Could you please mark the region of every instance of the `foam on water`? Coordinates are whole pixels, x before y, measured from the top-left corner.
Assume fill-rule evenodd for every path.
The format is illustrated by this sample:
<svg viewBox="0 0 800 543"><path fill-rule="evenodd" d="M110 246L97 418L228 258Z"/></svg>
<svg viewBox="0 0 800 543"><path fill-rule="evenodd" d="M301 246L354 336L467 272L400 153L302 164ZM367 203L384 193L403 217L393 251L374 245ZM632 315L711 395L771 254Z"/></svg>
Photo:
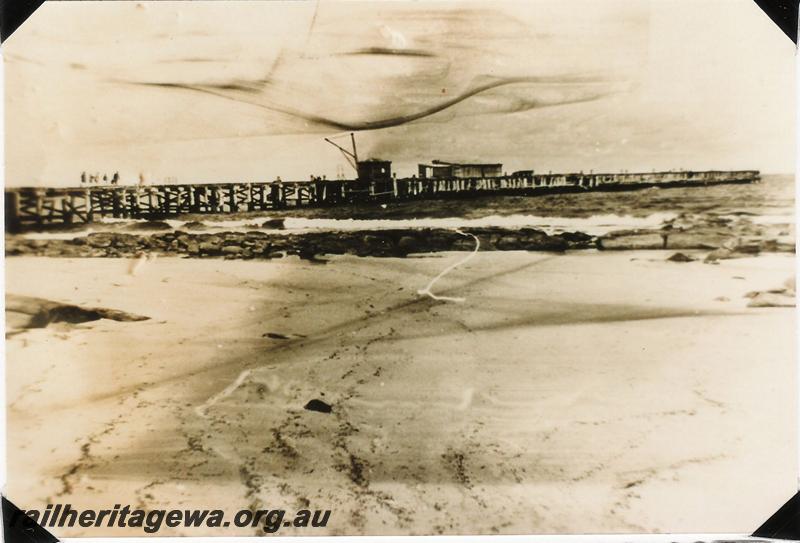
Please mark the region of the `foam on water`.
<svg viewBox="0 0 800 543"><path fill-rule="evenodd" d="M568 231L579 231L594 235L599 235L614 230L657 227L676 216L672 213L655 213L645 217L640 217L613 215L601 215L584 218L562 217L544 217L533 215L511 215L505 216L493 215L472 219L458 217L411 219L325 219L285 218L285 232L322 231L346 231L380 229L429 228L460 229L474 227L499 227L512 229L527 227L540 229L548 233L556 233Z"/></svg>
<svg viewBox="0 0 800 543"><path fill-rule="evenodd" d="M335 219L284 217L284 229L265 230L274 233L324 232L420 228L465 229L480 227L497 227L513 229L522 228L537 228L549 234L578 231L593 235L600 235L617 230L655 228L676 217L674 213L659 212L643 217L608 214L582 218L570 217L545 217L533 215L493 215L471 219L458 217L410 219ZM257 219L218 221L202 221L207 227L195 233L214 233L228 231L244 231L253 230L255 224L262 223L270 217L261 217ZM29 239L70 239L101 231L110 231L99 226L71 232L46 232L29 233L24 236ZM175 220L166 220L176 230L182 230L187 221ZM135 232L140 235L164 231L140 229ZM118 224L119 220L103 220L102 223ZM127 233L124 229L113 229L112 231ZM127 220L128 223L145 222L138 220Z"/></svg>

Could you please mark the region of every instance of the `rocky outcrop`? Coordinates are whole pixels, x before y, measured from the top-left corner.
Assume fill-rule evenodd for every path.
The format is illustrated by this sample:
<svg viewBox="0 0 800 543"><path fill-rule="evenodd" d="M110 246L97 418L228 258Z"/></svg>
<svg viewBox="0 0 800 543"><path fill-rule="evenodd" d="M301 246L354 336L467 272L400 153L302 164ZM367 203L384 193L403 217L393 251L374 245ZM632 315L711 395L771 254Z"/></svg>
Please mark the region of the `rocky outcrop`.
<svg viewBox="0 0 800 543"><path fill-rule="evenodd" d="M747 215L721 216L713 214L694 214L684 213L673 219L667 221L658 229L616 231L602 236L597 241L597 248L608 250L636 250L649 249L692 250L711 250L708 262L714 262L722 259L756 255L762 252L794 252L795 246L792 229L786 225L764 225L754 223L751 217Z"/></svg>
<svg viewBox="0 0 800 543"><path fill-rule="evenodd" d="M745 297L750 298L750 301L747 306L753 308L774 307L795 307L796 303L796 283L794 277L791 277L784 282L783 287L773 289L766 291L756 291L745 294Z"/></svg>
<svg viewBox="0 0 800 543"><path fill-rule="evenodd" d="M68 240L32 240L17 236L6 236L6 254L10 256L25 254L58 257L130 257L145 253L181 255L196 258L225 258L229 259L272 258L295 255L310 261L319 261L318 256L344 254L381 257L402 257L410 254L446 251L473 251L475 240L452 229L430 228L401 228L381 230L343 231L313 231L294 233L283 231L284 219L279 218L252 225L252 229L214 233L202 231L207 225L197 222L185 223L185 230L152 233L145 231L154 227L154 222L140 223L143 230L135 233L117 230L98 232ZM511 228L493 227L469 228L468 233L479 238L481 251L560 251L595 248L602 250L654 250L707 251L706 263L715 263L725 259L757 255L762 252L795 252L793 226L753 224L751 217L744 215L725 216L684 214L654 229L620 230L597 237L580 232L567 232L551 235L535 228Z"/></svg>
<svg viewBox="0 0 800 543"><path fill-rule="evenodd" d="M113 309L92 307L87 308L72 304L58 302L32 297L9 294L6 297L6 312L10 333L32 328L43 328L54 323L61 323L76 324L104 319L126 322L147 320L147 317Z"/></svg>
<svg viewBox="0 0 800 543"><path fill-rule="evenodd" d="M397 229L345 232L310 232L299 234L280 234L256 230L244 232L202 233L178 231L145 235L117 232L94 233L70 240L32 240L16 237L6 237L6 255L30 255L60 257L132 257L146 253L172 254L200 258L210 257L232 259L273 258L294 255L311 260L323 255L345 254L380 257L402 257L412 253L422 253L446 251L472 251L475 247L475 239L452 230L442 229ZM537 229L476 228L469 231L480 240L480 251L506 251L513 250L562 252L571 248L579 248L592 244L592 238L575 234L568 236L551 236Z"/></svg>

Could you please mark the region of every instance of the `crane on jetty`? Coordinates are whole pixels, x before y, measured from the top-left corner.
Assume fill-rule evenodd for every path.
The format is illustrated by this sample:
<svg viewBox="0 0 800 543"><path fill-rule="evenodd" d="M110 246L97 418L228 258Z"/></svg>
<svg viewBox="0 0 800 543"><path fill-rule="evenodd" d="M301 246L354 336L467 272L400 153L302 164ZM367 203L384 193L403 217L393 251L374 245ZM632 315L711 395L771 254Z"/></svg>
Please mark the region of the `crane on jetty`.
<svg viewBox="0 0 800 543"><path fill-rule="evenodd" d="M359 160L355 137L353 132L349 134L352 147L352 151L347 149L328 138L323 139L339 150L356 173L357 177L351 192L356 198L360 192L371 198L377 196L389 194L396 190L396 184L391 169L391 161L374 158Z"/></svg>
<svg viewBox="0 0 800 543"><path fill-rule="evenodd" d="M353 168L358 175L358 156L355 138L353 133L351 131L350 135L352 146L352 151L349 150L341 146L328 138L324 138L325 141L338 149Z"/></svg>

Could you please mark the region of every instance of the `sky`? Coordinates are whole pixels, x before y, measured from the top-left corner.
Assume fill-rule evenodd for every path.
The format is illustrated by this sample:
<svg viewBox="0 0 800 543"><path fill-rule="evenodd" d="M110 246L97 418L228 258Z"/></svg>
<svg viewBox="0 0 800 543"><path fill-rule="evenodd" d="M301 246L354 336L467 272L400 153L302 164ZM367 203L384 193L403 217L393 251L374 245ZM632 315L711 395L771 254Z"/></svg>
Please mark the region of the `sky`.
<svg viewBox="0 0 800 543"><path fill-rule="evenodd" d="M124 183L135 183L141 174L150 183L297 180L317 175L354 177L352 168L325 137L346 145L353 130L360 158L390 159L399 177L416 173L416 164L432 160L502 162L506 171L649 171L653 169L759 169L766 173L794 171L795 105L794 46L751 0L661 0L399 1L321 1L47 2L2 46L5 77L6 181L7 186L63 186L79 184L81 171L110 175L118 170Z"/></svg>

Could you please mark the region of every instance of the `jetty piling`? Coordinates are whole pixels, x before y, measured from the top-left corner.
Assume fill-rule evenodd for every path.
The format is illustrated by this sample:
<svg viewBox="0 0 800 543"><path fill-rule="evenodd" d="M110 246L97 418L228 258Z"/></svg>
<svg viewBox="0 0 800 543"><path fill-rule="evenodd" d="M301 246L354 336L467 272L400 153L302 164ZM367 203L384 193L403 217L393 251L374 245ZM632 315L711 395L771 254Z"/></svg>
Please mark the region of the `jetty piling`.
<svg viewBox="0 0 800 543"><path fill-rule="evenodd" d="M530 171L491 177L449 177L375 178L371 179L252 182L213 184L181 184L138 186L109 185L74 188L49 188L33 187L5 188L5 214L7 231L91 222L105 217L139 219L159 219L184 214L213 214L284 209L294 207L319 207L361 202L386 202L422 199L469 198L491 195L534 195L563 192L606 191L634 190L653 187L703 186L717 184L753 183L760 181L760 173L755 170L736 171L690 171L637 173L535 174Z"/></svg>

